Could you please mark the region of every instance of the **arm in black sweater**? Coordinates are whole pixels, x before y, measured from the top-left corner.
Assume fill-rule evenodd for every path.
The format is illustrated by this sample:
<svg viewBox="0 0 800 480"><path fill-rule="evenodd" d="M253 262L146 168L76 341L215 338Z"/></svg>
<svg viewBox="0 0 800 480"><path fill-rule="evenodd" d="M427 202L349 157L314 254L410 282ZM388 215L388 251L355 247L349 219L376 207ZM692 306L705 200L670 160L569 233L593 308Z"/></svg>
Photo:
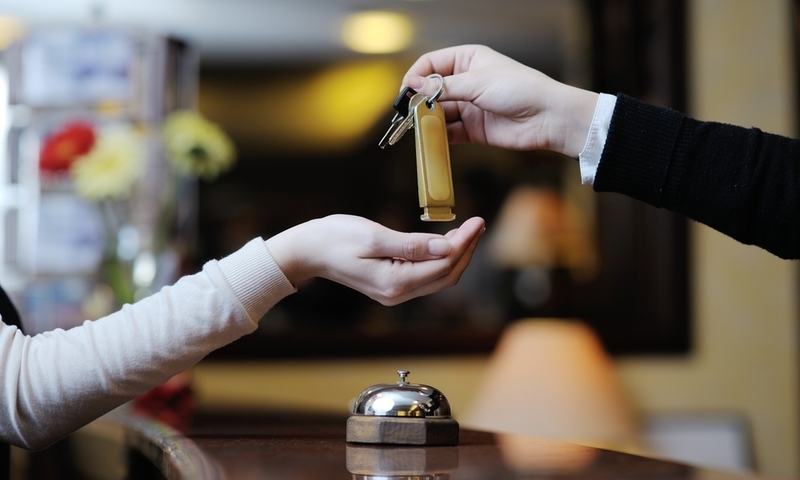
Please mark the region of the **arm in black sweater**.
<svg viewBox="0 0 800 480"><path fill-rule="evenodd" d="M760 246L782 258L800 259L800 140L765 133L755 128L746 128L712 122L700 122L677 112L648 104L619 94L594 184L595 190L622 193L656 206L674 211L707 225L743 243Z"/></svg>

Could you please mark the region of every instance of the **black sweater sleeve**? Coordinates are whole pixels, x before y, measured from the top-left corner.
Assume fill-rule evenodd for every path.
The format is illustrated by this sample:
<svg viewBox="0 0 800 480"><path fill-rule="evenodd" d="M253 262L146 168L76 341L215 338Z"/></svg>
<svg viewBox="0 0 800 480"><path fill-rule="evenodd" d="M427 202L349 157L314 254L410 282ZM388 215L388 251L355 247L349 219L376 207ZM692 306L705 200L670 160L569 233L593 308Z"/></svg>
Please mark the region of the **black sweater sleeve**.
<svg viewBox="0 0 800 480"><path fill-rule="evenodd" d="M759 246L782 258L800 259L800 140L765 133L755 128L745 128L720 123L696 121L678 112L651 105L619 94L594 184L595 190L622 193L661 208L668 209L705 224L743 243Z"/></svg>

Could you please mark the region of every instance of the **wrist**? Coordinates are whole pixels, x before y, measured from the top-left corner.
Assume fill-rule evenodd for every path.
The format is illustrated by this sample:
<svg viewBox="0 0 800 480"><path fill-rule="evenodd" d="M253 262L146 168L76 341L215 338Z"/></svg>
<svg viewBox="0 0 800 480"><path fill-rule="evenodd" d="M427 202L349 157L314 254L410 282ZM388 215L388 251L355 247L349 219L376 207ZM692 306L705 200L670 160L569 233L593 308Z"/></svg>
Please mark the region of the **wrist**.
<svg viewBox="0 0 800 480"><path fill-rule="evenodd" d="M569 86L565 86L559 105L558 121L554 125L557 130L555 134L560 141L554 142L554 150L572 158L578 158L585 145L599 97L598 93Z"/></svg>
<svg viewBox="0 0 800 480"><path fill-rule="evenodd" d="M309 256L305 254L304 248L301 243L303 238L302 231L306 224L300 224L277 234L265 241L266 246L277 265L291 283L295 285L302 281L312 277L312 269L307 260Z"/></svg>

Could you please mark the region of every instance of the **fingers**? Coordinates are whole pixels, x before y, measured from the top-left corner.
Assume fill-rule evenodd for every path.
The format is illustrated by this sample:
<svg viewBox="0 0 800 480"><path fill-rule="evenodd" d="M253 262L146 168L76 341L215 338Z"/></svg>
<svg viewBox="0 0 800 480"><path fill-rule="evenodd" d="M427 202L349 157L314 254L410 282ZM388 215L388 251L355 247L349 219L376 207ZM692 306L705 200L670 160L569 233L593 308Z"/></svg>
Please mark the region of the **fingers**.
<svg viewBox="0 0 800 480"><path fill-rule="evenodd" d="M477 217L466 220L460 228L452 230L443 236L423 233L402 233L387 229L381 229L382 234L376 238L375 246L371 255L374 258L397 258L412 261L422 261L445 257L455 249L463 248L461 244L472 238L483 226L483 220Z"/></svg>
<svg viewBox="0 0 800 480"><path fill-rule="evenodd" d="M468 241L466 247L453 268L447 273L435 281L430 285L437 291L443 288L452 286L456 284L470 263L472 256L485 230L485 224L482 219L474 219L481 222L476 222L471 226L478 227L471 236L465 236L464 240Z"/></svg>
<svg viewBox="0 0 800 480"><path fill-rule="evenodd" d="M456 231L451 240L456 255L450 257L453 262L448 270L444 270L437 282L443 283L438 289L455 285L463 272L469 264L473 253L480 239L485 231L485 222L480 218L476 217L469 220Z"/></svg>
<svg viewBox="0 0 800 480"><path fill-rule="evenodd" d="M482 131L483 126L482 117L484 113L480 108L470 106L470 103L477 99L480 94L476 91L464 89L460 92L454 92L453 85L472 85L477 89L481 84L471 81L464 81L463 77L459 76L459 82L453 83L454 77L447 77L447 83L444 92L438 102L444 110L448 140L450 144L465 144L469 143L486 144L486 135ZM439 81L435 79L421 79L427 81L429 85L436 84L431 87L425 87L428 91L427 95L433 95L439 89ZM470 121L481 128L471 128L465 123ZM472 109L472 115L462 113L463 108Z"/></svg>
<svg viewBox="0 0 800 480"><path fill-rule="evenodd" d="M393 280L404 279L404 281L393 285L391 289L383 292L375 292L371 297L383 304L388 306L395 305L416 297L433 293L456 284L469 264L475 249L485 229L483 219L476 217L464 222L461 227L444 235L451 240L452 249L450 255L444 258L422 262L408 262L396 266L397 271L392 275Z"/></svg>
<svg viewBox="0 0 800 480"><path fill-rule="evenodd" d="M403 80L403 84L415 89L419 92L429 96L434 95L440 87L440 80L427 77L436 72L445 78L445 88L439 99L440 103L451 101L474 101L483 86L474 80L471 71L477 67L474 63L485 63L477 60L477 56L503 58L500 54L486 47L478 45L467 45L465 46L451 47L434 51L420 57L408 70Z"/></svg>
<svg viewBox="0 0 800 480"><path fill-rule="evenodd" d="M399 258L412 261L420 261L443 257L449 254L451 250L451 245L447 238L437 235L417 233L401 233L389 230L384 237L378 242L382 247L380 250L375 252L376 256L383 257Z"/></svg>
<svg viewBox="0 0 800 480"><path fill-rule="evenodd" d="M293 284L316 275L345 285L363 293L385 305L392 305L454 285L468 265L477 242L484 230L484 220L473 217L445 235L397 232L365 219L346 215L333 215L296 226L267 240L267 246L276 262Z"/></svg>
<svg viewBox="0 0 800 480"><path fill-rule="evenodd" d="M470 72L467 72L443 77L445 83L444 89L438 99L439 103L444 104L451 102L472 102L476 100L483 88L482 84L474 79L474 74ZM425 95L432 96L438 92L441 86L440 80L432 77L425 77L407 76L404 83L412 88Z"/></svg>
<svg viewBox="0 0 800 480"><path fill-rule="evenodd" d="M485 227L485 221L479 217L472 217L464 222L459 228L451 230L445 234L446 238L450 239L451 243L458 245L460 243L467 243L471 241L483 231Z"/></svg>
<svg viewBox="0 0 800 480"><path fill-rule="evenodd" d="M476 54L483 51L488 52L494 52L487 47L476 45L464 45L462 46L450 47L433 51L423 55L411 66L407 72L406 77L426 77L433 73L437 73L443 76L448 76L466 71Z"/></svg>
<svg viewBox="0 0 800 480"><path fill-rule="evenodd" d="M417 79L426 77L431 74L438 73L443 76L448 76L453 74L457 53L457 46L434 51L423 55L409 68L402 83L416 89L423 88L423 85L415 85L408 82L409 79Z"/></svg>
<svg viewBox="0 0 800 480"><path fill-rule="evenodd" d="M441 85L439 78L433 78L425 76L407 75L403 78L403 85L406 85L412 88L418 92L430 97L437 93ZM439 98L442 102L446 91L448 93L451 87L450 77L445 78L446 76L442 75L445 80L445 89Z"/></svg>
<svg viewBox="0 0 800 480"><path fill-rule="evenodd" d="M458 258L455 265L447 272L438 278L428 283L422 285L408 292L402 301L422 296L431 294L456 285L464 272L469 265L475 250L483 234L483 227L472 239L471 239L463 253Z"/></svg>

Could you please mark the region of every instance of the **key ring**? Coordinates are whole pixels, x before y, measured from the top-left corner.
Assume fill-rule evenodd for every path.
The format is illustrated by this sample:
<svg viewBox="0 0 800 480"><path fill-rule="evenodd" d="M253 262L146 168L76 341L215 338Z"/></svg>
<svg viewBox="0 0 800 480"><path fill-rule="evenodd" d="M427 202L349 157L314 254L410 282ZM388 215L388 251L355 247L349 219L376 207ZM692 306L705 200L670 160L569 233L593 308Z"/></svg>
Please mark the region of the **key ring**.
<svg viewBox="0 0 800 480"><path fill-rule="evenodd" d="M445 81L442 75L434 73L428 76L428 78L435 78L439 79L441 83L439 88L437 92L425 103L431 110L433 107L433 103L440 97L444 90L445 86Z"/></svg>

